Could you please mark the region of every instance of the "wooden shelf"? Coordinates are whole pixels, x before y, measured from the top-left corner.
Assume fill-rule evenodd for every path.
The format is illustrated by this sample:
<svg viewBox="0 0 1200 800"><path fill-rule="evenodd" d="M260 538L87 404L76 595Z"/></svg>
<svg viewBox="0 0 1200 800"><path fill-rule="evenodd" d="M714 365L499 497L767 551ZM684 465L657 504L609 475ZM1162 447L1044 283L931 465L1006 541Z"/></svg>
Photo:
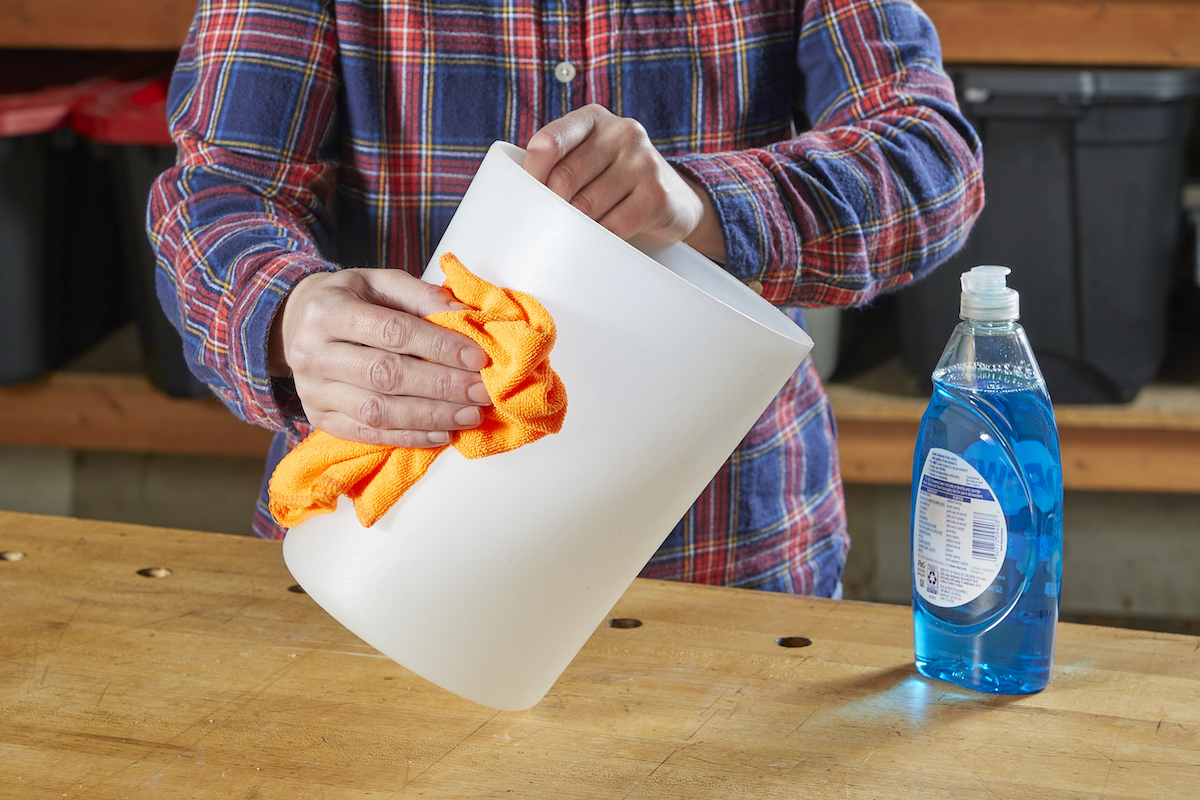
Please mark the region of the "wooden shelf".
<svg viewBox="0 0 1200 800"><path fill-rule="evenodd" d="M155 388L141 375L62 372L33 383L0 387L0 444L57 447L71 449L265 457L272 433L239 420L214 398L190 399L172 398Z"/></svg>
<svg viewBox="0 0 1200 800"><path fill-rule="evenodd" d="M1153 385L1143 390L1132 404L1119 406L1057 406L1055 410L1059 429L1065 489L1152 492L1200 493L1200 387ZM834 384L828 387L839 432L839 451L844 481L851 483L910 484L915 437L928 399L871 388Z"/></svg>
<svg viewBox="0 0 1200 800"><path fill-rule="evenodd" d="M197 0L60 0L0 0L0 47L162 51L178 49L183 42L197 6Z"/></svg>
<svg viewBox="0 0 1200 800"><path fill-rule="evenodd" d="M0 388L0 444L153 453L264 457L272 434L238 420L215 399L180 399L166 396L140 375L63 372L34 383ZM1067 489L1200 493L1200 387L1155 385L1146 388L1132 404L1121 406L1057 406L1065 485ZM926 398L860 385L832 384L828 388L837 420L843 477L846 482L907 485L911 478L913 450L919 422L926 406Z"/></svg>
<svg viewBox="0 0 1200 800"><path fill-rule="evenodd" d="M1196 0L918 0L938 28L945 63L1034 64L1181 67L1200 67L1200 2Z"/></svg>
<svg viewBox="0 0 1200 800"><path fill-rule="evenodd" d="M920 0L920 4L937 25L947 63L979 63L1168 66L1200 66L1200 0ZM38 0L34 2L0 2L0 47L142 50L176 50L182 42L196 7L196 0Z"/></svg>

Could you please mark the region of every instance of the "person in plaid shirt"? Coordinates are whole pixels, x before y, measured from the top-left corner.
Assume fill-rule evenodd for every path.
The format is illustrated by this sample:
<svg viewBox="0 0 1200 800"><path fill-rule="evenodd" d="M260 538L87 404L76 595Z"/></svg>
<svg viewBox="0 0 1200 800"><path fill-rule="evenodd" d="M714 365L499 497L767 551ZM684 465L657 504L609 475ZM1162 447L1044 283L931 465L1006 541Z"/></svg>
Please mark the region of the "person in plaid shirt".
<svg viewBox="0 0 1200 800"><path fill-rule="evenodd" d="M419 319L450 304L447 293L418 279L490 143L502 139L528 148L525 169L620 237L644 233L685 240L800 322L802 306L857 306L921 277L959 249L983 204L981 143L958 109L933 25L912 0L763 0L759 2L615 2L283 0L201 0L170 86L170 121L179 156L151 191L147 225L158 260L158 298L182 336L190 367L240 418L277 431L266 471L315 426L343 438L418 447L442 444L453 430L475 426L488 399L478 374L486 359L470 340ZM810 359L806 360L646 567L644 576L836 596L849 543L832 413ZM257 536L282 537L262 500L252 527Z"/></svg>

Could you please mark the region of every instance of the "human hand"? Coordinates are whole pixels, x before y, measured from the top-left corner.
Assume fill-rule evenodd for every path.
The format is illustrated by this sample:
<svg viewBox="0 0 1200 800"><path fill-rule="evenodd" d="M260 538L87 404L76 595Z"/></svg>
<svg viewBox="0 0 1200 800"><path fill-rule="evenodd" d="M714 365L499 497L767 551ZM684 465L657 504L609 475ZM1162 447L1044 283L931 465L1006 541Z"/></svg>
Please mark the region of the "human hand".
<svg viewBox="0 0 1200 800"><path fill-rule="evenodd" d="M446 289L422 281L402 271L390 269L349 269L309 275L293 288L273 325L269 350L272 374L292 374L303 409L312 425L340 438L371 444L412 447L437 447L450 442L450 431L477 427L482 420L481 407L491 403L478 371L488 363L488 357L472 339L420 318L431 313L463 308Z"/></svg>
<svg viewBox="0 0 1200 800"><path fill-rule="evenodd" d="M655 149L642 125L633 119L617 116L601 106L592 104L575 110L538 130L528 141L523 168L561 197L624 240L641 233L668 240L682 239L718 261L724 258L723 238L708 194L674 169Z"/></svg>

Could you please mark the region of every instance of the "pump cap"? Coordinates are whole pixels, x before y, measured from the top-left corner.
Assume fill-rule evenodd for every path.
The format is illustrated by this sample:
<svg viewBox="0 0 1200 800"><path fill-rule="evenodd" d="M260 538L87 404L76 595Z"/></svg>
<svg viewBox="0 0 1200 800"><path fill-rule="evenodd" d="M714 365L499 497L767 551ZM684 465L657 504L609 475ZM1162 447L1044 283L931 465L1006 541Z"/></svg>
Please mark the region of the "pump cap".
<svg viewBox="0 0 1200 800"><path fill-rule="evenodd" d="M1014 320L1019 317L1019 292L1006 286L1006 276L1010 273L1010 269L1004 266L982 265L974 267L960 276L962 290L960 306L960 316L965 319L988 321Z"/></svg>

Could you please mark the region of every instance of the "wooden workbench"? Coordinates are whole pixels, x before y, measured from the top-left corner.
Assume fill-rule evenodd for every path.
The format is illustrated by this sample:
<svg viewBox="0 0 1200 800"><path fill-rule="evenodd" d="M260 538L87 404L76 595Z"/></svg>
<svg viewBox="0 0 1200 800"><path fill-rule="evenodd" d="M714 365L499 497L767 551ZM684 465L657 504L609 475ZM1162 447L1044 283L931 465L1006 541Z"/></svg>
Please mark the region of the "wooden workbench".
<svg viewBox="0 0 1200 800"><path fill-rule="evenodd" d="M907 608L638 580L612 614L644 623L629 629L601 626L543 702L529 711L504 714L464 701L417 678L358 641L292 586L277 543L232 536L0 513L1 552L0 564L0 797L39 800L52 798L301 799L430 797L595 799L890 798L950 799L1190 798L1200 796L1200 638L1063 624L1054 679L1045 692L1024 698L978 695L920 677L911 665L910 618ZM806 637L808 647L780 647L781 637Z"/></svg>

